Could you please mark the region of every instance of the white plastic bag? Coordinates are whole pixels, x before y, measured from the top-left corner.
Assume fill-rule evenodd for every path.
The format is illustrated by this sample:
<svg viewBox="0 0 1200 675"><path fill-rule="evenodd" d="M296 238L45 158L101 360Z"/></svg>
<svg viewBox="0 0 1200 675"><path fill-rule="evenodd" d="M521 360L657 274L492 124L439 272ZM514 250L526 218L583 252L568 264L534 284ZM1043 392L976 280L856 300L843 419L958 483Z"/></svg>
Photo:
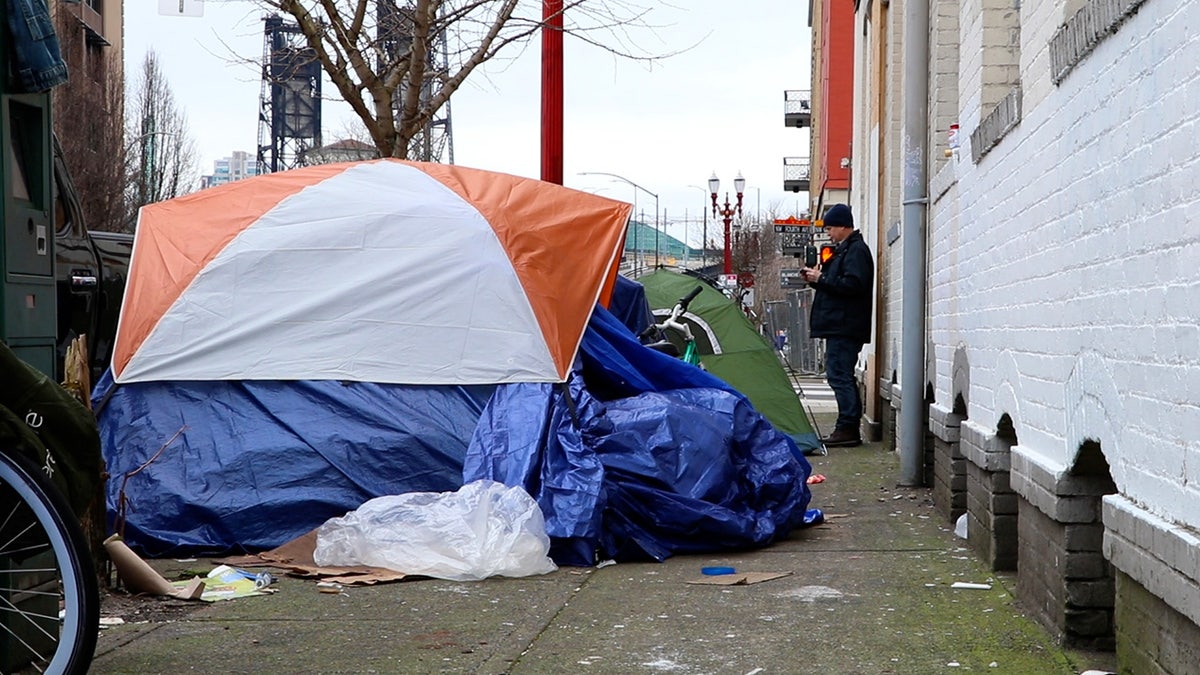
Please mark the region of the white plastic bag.
<svg viewBox="0 0 1200 675"><path fill-rule="evenodd" d="M954 532L957 537L965 539L968 538L968 517L966 513L963 513L956 521Z"/></svg>
<svg viewBox="0 0 1200 675"><path fill-rule="evenodd" d="M545 532L544 517L537 504L523 489L488 480L480 480L465 485L456 492L417 492L372 499L344 517L330 519L318 529L314 560L320 566L344 566L367 565L387 568L404 573L459 581L483 579L495 575L518 577L548 573L558 569L548 556L549 539Z"/></svg>

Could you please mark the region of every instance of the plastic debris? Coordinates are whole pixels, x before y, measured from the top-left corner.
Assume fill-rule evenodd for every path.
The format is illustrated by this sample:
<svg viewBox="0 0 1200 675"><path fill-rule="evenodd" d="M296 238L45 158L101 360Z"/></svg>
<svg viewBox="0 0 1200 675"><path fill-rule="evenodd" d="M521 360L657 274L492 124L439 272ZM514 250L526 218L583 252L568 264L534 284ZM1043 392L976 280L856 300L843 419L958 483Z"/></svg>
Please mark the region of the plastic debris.
<svg viewBox="0 0 1200 675"><path fill-rule="evenodd" d="M968 538L967 525L967 514L963 513L956 521L954 533L957 537L964 539Z"/></svg>
<svg viewBox="0 0 1200 675"><path fill-rule="evenodd" d="M458 581L479 580L493 576L523 577L553 572L558 568L548 556L550 544L541 508L523 489L484 479L470 482L454 492L416 492L373 498L345 516L330 519L318 529L314 560L320 566L372 565L402 572Z"/></svg>
<svg viewBox="0 0 1200 675"><path fill-rule="evenodd" d="M343 591L343 586L339 583L335 582L323 581L317 583L317 588L320 593L333 594L341 594Z"/></svg>

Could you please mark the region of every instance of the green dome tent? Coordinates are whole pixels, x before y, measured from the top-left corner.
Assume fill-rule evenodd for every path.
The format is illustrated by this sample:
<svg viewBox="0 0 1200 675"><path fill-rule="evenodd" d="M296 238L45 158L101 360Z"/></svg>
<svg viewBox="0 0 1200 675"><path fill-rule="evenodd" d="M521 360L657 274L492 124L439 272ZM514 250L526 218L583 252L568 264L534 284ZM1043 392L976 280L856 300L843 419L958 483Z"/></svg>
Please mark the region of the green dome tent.
<svg viewBox="0 0 1200 675"><path fill-rule="evenodd" d="M677 302L698 285L704 288L691 303L683 318L692 330L701 362L707 370L746 396L755 408L779 430L790 436L804 454L823 452L823 447L772 345L756 331L739 307L722 293L703 282L691 277L663 269L659 269L636 280L644 286L647 300L658 321L666 317ZM682 337L667 330L669 339L682 348Z"/></svg>

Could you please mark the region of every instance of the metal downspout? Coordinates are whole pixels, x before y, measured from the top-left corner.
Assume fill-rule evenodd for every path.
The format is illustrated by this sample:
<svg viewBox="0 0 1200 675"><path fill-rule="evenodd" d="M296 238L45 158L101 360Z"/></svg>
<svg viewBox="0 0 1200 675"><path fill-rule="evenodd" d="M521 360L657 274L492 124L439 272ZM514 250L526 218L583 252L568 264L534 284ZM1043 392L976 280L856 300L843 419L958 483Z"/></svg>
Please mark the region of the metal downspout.
<svg viewBox="0 0 1200 675"><path fill-rule="evenodd" d="M917 486L923 484L924 464L924 414L926 275L927 162L929 63L929 0L904 0L903 84L903 203L902 226L903 247L901 389L900 429L898 434L901 471L900 485Z"/></svg>

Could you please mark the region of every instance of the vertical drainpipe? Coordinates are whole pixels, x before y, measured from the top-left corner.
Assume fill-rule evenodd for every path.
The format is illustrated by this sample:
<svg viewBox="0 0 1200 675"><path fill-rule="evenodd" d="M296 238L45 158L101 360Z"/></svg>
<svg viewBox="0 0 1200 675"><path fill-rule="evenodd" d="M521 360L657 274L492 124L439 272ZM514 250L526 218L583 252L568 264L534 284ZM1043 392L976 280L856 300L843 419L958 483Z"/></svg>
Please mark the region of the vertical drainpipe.
<svg viewBox="0 0 1200 675"><path fill-rule="evenodd" d="M929 0L905 0L903 4L903 161L902 174L903 184L902 245L903 249L901 383L902 394L899 439L901 474L900 485L917 486L923 483L924 445L924 413L926 270L927 162L929 62Z"/></svg>

